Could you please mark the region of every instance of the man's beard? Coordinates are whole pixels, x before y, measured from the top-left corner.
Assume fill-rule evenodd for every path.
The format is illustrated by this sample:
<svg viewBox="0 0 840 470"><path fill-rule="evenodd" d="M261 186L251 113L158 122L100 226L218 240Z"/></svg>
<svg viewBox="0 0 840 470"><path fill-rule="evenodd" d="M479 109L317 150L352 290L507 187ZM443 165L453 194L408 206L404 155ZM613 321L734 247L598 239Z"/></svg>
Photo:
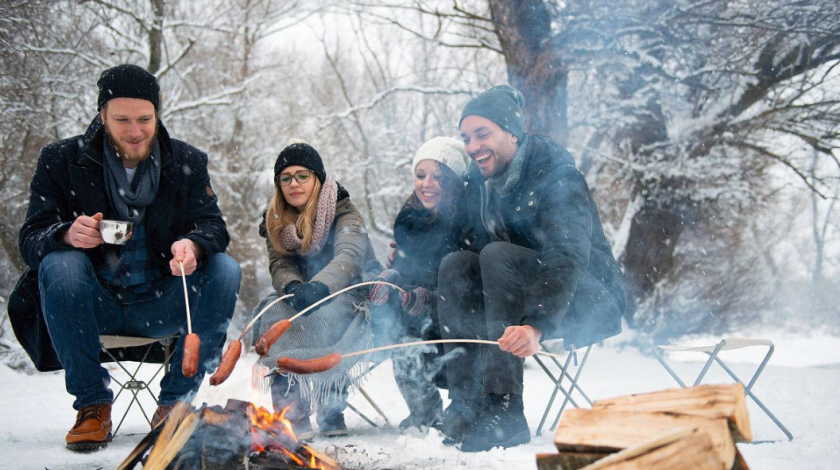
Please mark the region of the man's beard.
<svg viewBox="0 0 840 470"><path fill-rule="evenodd" d="M157 124L151 139L149 139L146 147L140 151L139 155L131 155L128 151L110 132L106 124L105 126L105 130L108 141L112 147L116 149L117 156L123 160L128 162L139 163L149 158L152 154L154 142L158 134L158 129Z"/></svg>

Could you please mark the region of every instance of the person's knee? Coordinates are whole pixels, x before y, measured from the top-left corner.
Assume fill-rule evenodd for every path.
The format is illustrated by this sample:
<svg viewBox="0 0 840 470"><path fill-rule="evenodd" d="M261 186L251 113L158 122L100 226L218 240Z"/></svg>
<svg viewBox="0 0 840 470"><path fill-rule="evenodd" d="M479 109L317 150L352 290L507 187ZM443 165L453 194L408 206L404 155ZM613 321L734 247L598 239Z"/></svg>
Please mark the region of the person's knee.
<svg viewBox="0 0 840 470"><path fill-rule="evenodd" d="M478 256L474 253L467 251L456 251L445 256L440 265L439 272L439 286L445 286L453 279L462 277L467 273L473 270L478 262Z"/></svg>
<svg viewBox="0 0 840 470"><path fill-rule="evenodd" d="M70 284L79 285L78 278L88 275L93 275L93 268L89 257L83 252L76 250L59 250L46 255L40 263L38 274L40 283L49 280L51 284L55 282L68 281Z"/></svg>
<svg viewBox="0 0 840 470"><path fill-rule="evenodd" d="M488 263L510 263L514 258L511 252L514 245L502 242L494 242L485 246L480 253L480 260L483 267Z"/></svg>
<svg viewBox="0 0 840 470"><path fill-rule="evenodd" d="M211 257L207 267L205 273L209 278L213 279L216 284L221 287L227 287L231 288L235 287L238 293L242 274L241 267L238 262L228 255L223 253L217 253Z"/></svg>

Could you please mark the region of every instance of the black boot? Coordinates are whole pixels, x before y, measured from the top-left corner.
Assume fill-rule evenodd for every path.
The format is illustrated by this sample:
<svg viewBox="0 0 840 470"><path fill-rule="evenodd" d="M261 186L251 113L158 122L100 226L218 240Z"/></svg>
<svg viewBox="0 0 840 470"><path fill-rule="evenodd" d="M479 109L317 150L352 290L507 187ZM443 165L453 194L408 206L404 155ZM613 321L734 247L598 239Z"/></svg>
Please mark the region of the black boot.
<svg viewBox="0 0 840 470"><path fill-rule="evenodd" d="M410 415L399 423L399 428L403 430L415 427L422 430L430 428L441 429L443 416L442 400L439 392L436 388L433 393L418 401L413 403L408 403L410 411Z"/></svg>
<svg viewBox="0 0 840 470"><path fill-rule="evenodd" d="M462 452L474 452L487 451L495 447L507 448L530 442L530 433L523 409L522 395L512 394L501 395L497 394L489 394L478 420L464 435L461 448Z"/></svg>
<svg viewBox="0 0 840 470"><path fill-rule="evenodd" d="M454 445L461 442L466 431L475 423L483 403L484 399L465 400L454 398L451 403L444 412L443 419L442 431L445 436L443 444L447 446Z"/></svg>
<svg viewBox="0 0 840 470"><path fill-rule="evenodd" d="M347 436L348 430L345 421L343 412L347 405L348 390L348 386L344 385L340 390L335 385L330 389L324 398L323 402L319 403L316 418L320 431L320 435L327 437L332 437Z"/></svg>

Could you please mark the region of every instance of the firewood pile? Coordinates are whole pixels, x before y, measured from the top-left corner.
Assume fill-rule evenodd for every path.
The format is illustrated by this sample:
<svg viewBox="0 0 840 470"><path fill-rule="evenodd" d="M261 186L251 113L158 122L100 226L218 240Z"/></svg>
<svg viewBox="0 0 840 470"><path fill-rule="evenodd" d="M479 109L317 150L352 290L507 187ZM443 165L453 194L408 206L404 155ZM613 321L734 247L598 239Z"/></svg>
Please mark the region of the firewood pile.
<svg viewBox="0 0 840 470"><path fill-rule="evenodd" d="M295 435L290 422L285 419L285 412L274 413L250 403L237 400L229 400L225 407L205 407L195 410L188 404L178 402L164 422L149 433L119 466L117 470L131 470L139 468L146 470L269 470L305 469L342 470L337 462L300 441Z"/></svg>
<svg viewBox="0 0 840 470"><path fill-rule="evenodd" d="M734 443L751 441L752 436L743 387L739 384L727 385L706 385L612 398L594 402L591 409L572 409L564 412L554 437L558 454L537 454L537 470L731 470L750 470Z"/></svg>

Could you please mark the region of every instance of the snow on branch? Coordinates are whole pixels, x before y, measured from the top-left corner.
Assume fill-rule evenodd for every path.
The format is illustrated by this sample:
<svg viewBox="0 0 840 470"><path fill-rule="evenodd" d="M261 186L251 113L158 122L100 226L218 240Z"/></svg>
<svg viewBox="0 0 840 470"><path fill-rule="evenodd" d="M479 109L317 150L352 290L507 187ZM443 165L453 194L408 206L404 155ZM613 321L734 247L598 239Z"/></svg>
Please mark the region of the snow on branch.
<svg viewBox="0 0 840 470"><path fill-rule="evenodd" d="M341 112L319 117L323 123L318 127L321 130L337 122L345 119L357 112L373 108L382 101L389 96L396 93L409 92L432 95L463 95L472 96L477 92L470 90L458 90L447 88L432 87L412 86L396 86L380 92L370 99L367 103L351 107Z"/></svg>
<svg viewBox="0 0 840 470"><path fill-rule="evenodd" d="M34 52L61 55L74 56L79 58L89 64L103 69L109 67L110 63L99 57L83 53L75 49L67 49L44 47L39 47L26 44L22 48L27 51Z"/></svg>
<svg viewBox="0 0 840 470"><path fill-rule="evenodd" d="M253 76L235 87L226 88L218 93L200 98L195 100L179 103L166 110L163 117L168 118L174 115L190 110L207 106L224 106L234 104L230 98L236 95L243 93L247 88L257 77Z"/></svg>

